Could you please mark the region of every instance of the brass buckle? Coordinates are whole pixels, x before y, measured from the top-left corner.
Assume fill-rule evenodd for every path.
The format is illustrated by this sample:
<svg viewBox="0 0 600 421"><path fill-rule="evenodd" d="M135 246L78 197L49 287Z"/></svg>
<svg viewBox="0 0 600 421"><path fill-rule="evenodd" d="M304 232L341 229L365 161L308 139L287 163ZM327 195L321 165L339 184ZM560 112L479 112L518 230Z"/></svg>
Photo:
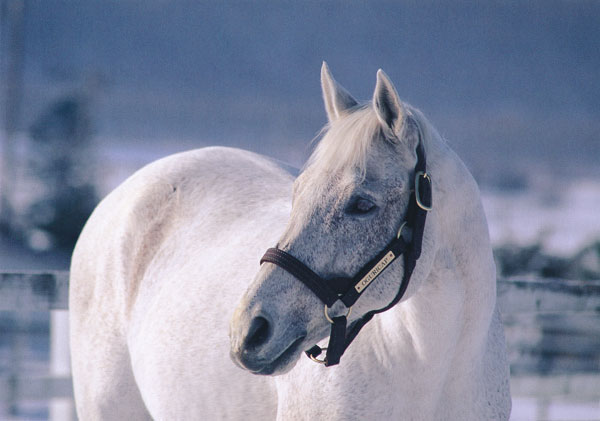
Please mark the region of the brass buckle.
<svg viewBox="0 0 600 421"><path fill-rule="evenodd" d="M326 305L324 306L324 310L325 318L332 324L334 324L334 322L331 318L328 313L328 306ZM348 319L352 312L352 305L348 310L346 317Z"/></svg>
<svg viewBox="0 0 600 421"><path fill-rule="evenodd" d="M417 205L422 209L428 212L432 210L432 206L428 206L424 205L421 201L419 189L419 181L421 177L426 178L430 184L431 186L431 179L429 175L425 172L420 171L416 173L415 180L415 196Z"/></svg>

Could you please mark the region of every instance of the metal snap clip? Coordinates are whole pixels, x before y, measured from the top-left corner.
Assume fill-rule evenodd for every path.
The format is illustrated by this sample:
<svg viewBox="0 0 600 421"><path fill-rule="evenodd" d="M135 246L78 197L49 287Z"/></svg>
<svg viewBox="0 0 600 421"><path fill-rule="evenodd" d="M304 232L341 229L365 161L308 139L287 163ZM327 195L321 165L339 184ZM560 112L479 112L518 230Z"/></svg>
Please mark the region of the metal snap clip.
<svg viewBox="0 0 600 421"><path fill-rule="evenodd" d="M426 211L431 211L432 209L432 203L428 206L422 203L420 195L419 185L420 181L419 181L421 177L427 180L427 182L431 184L431 177L425 172L420 171L416 173L415 180L415 196L417 205L422 209Z"/></svg>
<svg viewBox="0 0 600 421"><path fill-rule="evenodd" d="M309 354L309 358L313 361L320 364L326 364L326 363L325 359L321 360L311 354ZM323 347L321 351L325 351L328 349Z"/></svg>
<svg viewBox="0 0 600 421"><path fill-rule="evenodd" d="M328 306L326 305L324 306L324 310L325 318L332 324L334 324L334 322L328 313ZM351 314L352 310L352 305L351 308L350 306L346 315L346 318L349 318Z"/></svg>

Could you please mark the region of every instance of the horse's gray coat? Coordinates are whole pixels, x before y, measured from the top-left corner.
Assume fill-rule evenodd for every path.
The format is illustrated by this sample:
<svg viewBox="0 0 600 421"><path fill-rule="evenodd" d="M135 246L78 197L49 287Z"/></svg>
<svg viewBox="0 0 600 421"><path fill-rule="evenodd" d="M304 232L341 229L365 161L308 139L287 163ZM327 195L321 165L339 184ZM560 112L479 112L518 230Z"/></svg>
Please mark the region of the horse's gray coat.
<svg viewBox="0 0 600 421"><path fill-rule="evenodd" d="M464 166L419 112L400 101L389 79L380 71L372 104L360 105L334 81L325 65L322 72L323 94L330 122L328 131L297 181L277 163L252 153L228 148L210 148L167 157L142 169L107 197L97 208L81 235L72 260L70 301L73 372L78 413L81 419L181 419L326 419L330 420L447 419L507 419L511 409L503 331L495 304L495 269L477 186ZM264 263L253 280L261 254L275 244L302 260L322 276L351 275L382 248L399 229L410 192L419 128L434 186L434 207L427 220L422 253L403 301L391 310L374 317L348 349L339 366L326 368L301 357L301 352L327 336L328 326L320 300L300 282L276 266ZM394 296L403 272L401 259L379 276L355 305L351 320L388 303ZM268 323L258 337L252 327L258 316ZM280 374L274 377L253 375L235 366L228 354L237 364L256 372ZM331 313L345 311L335 306Z"/></svg>

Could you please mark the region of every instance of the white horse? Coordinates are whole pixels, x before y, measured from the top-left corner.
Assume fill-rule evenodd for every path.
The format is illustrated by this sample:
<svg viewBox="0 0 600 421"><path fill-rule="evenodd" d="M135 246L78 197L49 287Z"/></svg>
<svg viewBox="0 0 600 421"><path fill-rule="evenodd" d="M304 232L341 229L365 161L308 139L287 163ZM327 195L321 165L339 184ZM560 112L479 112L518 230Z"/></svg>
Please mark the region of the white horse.
<svg viewBox="0 0 600 421"><path fill-rule="evenodd" d="M477 186L461 162L419 112L400 101L390 80L380 70L372 103L360 105L334 81L324 63L321 76L329 126L303 173L296 179L273 160L248 152L225 148L209 148L175 155L150 164L127 180L98 206L82 233L72 259L70 301L73 375L78 414L82 420L194 420L198 419L359 420L421 419L476 420L508 419L511 406L503 331L496 305L495 268ZM326 367L301 356L302 351L327 338L330 324L323 313L323 304L312 290L281 267L264 262L251 284L265 249L275 246L303 262L322 277L353 276L396 236L409 205L419 144L423 149L433 187L433 209L428 212L423 234L422 251L403 297L397 305L373 318L350 345L337 366ZM370 311L387 306L395 298L403 278L404 262L398 258L376 277L353 306L349 327ZM347 311L339 301L329 311L332 318Z"/></svg>

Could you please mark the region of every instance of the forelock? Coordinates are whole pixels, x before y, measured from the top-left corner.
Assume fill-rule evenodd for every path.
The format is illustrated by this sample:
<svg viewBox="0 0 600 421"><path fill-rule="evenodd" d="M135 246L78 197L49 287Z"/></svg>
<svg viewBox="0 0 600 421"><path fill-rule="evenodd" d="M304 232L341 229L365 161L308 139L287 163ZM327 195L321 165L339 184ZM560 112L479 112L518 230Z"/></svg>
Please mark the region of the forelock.
<svg viewBox="0 0 600 421"><path fill-rule="evenodd" d="M345 167L355 168L364 173L366 169L367 156L372 145L376 139L383 137L380 124L370 104L365 105L331 123L323 129L324 134L307 163L306 168L316 168L330 172L336 172Z"/></svg>

